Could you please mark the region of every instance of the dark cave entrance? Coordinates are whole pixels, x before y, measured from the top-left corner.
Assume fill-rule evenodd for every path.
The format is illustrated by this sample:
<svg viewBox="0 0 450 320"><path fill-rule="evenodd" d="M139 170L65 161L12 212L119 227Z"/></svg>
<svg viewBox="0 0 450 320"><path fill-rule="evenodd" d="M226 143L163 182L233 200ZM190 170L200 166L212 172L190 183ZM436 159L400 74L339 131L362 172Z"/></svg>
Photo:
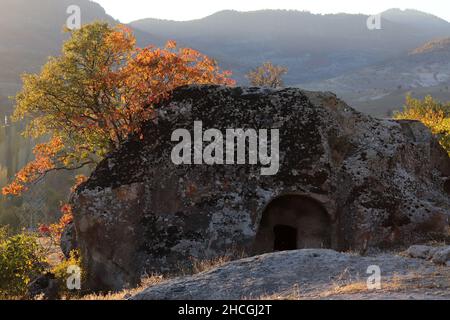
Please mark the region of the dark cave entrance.
<svg viewBox="0 0 450 320"><path fill-rule="evenodd" d="M278 251L295 250L297 247L297 236L298 230L290 226L282 225L275 226L273 231L274 235L274 246L273 250Z"/></svg>
<svg viewBox="0 0 450 320"><path fill-rule="evenodd" d="M261 220L255 240L254 246L254 250L256 254L266 253L276 251L282 251L309 248L331 248L331 222L327 211L320 203L311 197L300 195L285 195L277 198L271 201L264 211Z"/></svg>
<svg viewBox="0 0 450 320"><path fill-rule="evenodd" d="M450 178L449 178L445 181L444 186L444 190L449 196L450 194Z"/></svg>

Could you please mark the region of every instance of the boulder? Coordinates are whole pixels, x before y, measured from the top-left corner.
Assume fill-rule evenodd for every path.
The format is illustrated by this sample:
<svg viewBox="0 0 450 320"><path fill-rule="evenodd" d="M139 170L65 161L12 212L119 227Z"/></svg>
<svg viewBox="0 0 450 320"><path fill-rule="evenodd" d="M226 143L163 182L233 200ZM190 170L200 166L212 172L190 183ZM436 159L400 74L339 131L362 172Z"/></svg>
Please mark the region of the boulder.
<svg viewBox="0 0 450 320"><path fill-rule="evenodd" d="M450 246L438 246L414 245L409 248L406 252L407 255L414 258L419 258L421 259L430 260L434 263L440 265L450 265Z"/></svg>
<svg viewBox="0 0 450 320"><path fill-rule="evenodd" d="M420 279L432 278L434 273L438 269L429 262L416 259L410 259L390 254L385 254L369 257L363 257L353 254L339 253L333 250L313 249L298 250L267 254L235 261L196 275L172 279L149 287L131 298L131 300L227 300L258 299L266 297L277 297L295 299L326 298L328 294L332 295L336 288L354 284L354 294L366 294L371 293L380 298L388 296L387 290L391 283L396 283L394 291L409 291L407 280L420 273ZM382 290L370 290L367 285L370 276L374 276L374 270L379 270ZM447 298L449 285L448 278L443 281L441 290L447 290ZM432 293L432 288L427 285L421 293ZM434 275L434 281L439 282L438 278ZM417 281L413 289L417 291ZM446 268L445 275L450 274Z"/></svg>
<svg viewBox="0 0 450 320"><path fill-rule="evenodd" d="M432 258L434 254L434 253L439 249L431 246L421 245L414 245L409 248L406 252L407 255L414 258L425 259L427 260Z"/></svg>
<svg viewBox="0 0 450 320"><path fill-rule="evenodd" d="M450 263L450 246L448 246L438 250L433 254L432 261L433 262L437 264L445 265L449 265Z"/></svg>
<svg viewBox="0 0 450 320"><path fill-rule="evenodd" d="M187 269L193 259L209 259L238 251L253 255L280 250L311 248L328 248L341 251L350 250L364 252L373 248L392 248L406 246L433 238L441 239L446 235L450 212L449 196L445 188L450 172L450 159L427 128L418 122L376 119L358 112L330 93L308 92L297 89L230 88L217 86L190 86L177 89L169 100L157 106L158 118L145 124L142 131L101 162L88 181L78 188L72 202L76 234L85 265L88 286L94 290L116 290L137 285L143 273L177 273L180 268ZM260 155L257 162L250 162L251 152L241 159L243 164L221 164L219 151L214 165L206 164L199 150L205 151L213 139L205 139L202 145L198 126L200 122L203 130L215 129L216 139L224 137L228 129L252 129L262 146L275 151L271 159L275 169L272 175L265 174L270 164ZM180 141L172 138L187 134L192 137L194 158L184 158L184 164L172 157Z"/></svg>

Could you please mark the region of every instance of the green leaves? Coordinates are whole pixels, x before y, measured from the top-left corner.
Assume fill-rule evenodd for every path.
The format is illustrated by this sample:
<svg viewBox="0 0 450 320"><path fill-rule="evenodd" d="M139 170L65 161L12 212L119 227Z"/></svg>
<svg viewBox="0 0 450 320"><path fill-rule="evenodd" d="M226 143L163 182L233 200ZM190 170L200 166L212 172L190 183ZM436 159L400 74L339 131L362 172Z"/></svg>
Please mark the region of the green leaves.
<svg viewBox="0 0 450 320"><path fill-rule="evenodd" d="M43 272L45 263L44 253L42 247L38 244L35 236L25 233L9 237L3 233L0 237L0 297L4 296L15 297L21 297L26 294L27 286L32 280Z"/></svg>

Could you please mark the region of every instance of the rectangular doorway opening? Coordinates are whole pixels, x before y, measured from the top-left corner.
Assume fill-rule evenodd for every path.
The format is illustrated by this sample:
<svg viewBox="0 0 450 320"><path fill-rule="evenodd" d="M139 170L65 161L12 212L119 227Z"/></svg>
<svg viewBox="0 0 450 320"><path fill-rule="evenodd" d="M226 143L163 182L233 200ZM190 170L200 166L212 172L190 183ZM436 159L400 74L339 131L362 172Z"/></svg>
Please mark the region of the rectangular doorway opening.
<svg viewBox="0 0 450 320"><path fill-rule="evenodd" d="M274 234L274 251L278 251L297 250L297 229L290 226L284 225L276 225L273 230Z"/></svg>

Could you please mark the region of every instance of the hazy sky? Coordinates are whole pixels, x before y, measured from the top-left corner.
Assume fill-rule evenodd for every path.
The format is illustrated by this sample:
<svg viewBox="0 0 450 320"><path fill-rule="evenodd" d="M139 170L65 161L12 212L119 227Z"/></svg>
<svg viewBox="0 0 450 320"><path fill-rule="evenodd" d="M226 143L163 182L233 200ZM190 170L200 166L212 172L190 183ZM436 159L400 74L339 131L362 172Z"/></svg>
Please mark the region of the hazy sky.
<svg viewBox="0 0 450 320"><path fill-rule="evenodd" d="M399 8L403 9L410 8L434 14L450 22L450 1L445 0L339 0L94 0L103 6L110 15L124 23L143 18L155 18L177 20L188 20L201 18L221 10L228 9L232 9L242 11L249 11L263 9L289 9L306 10L315 13L337 13L341 12L354 13L376 14L390 8Z"/></svg>

